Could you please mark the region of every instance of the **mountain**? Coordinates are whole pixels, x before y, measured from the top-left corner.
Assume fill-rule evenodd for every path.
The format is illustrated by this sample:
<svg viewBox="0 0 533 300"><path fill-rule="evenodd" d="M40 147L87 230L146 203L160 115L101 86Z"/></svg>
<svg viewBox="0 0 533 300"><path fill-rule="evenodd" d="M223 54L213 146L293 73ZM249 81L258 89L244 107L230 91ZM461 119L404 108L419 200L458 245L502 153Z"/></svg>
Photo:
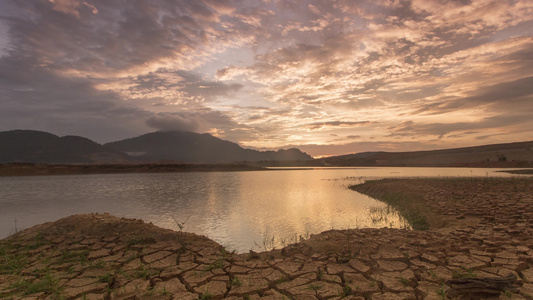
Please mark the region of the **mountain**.
<svg viewBox="0 0 533 300"><path fill-rule="evenodd" d="M323 158L317 160L317 163L333 166L395 166L402 167L406 166L419 167L533 167L533 141L525 142L498 144L470 147L438 150L426 151L398 152L368 152Z"/></svg>
<svg viewBox="0 0 533 300"><path fill-rule="evenodd" d="M234 143L217 138L209 134L200 134L191 132L175 131L159 131L132 138L106 144L105 146L121 151L142 161L159 161L170 160L183 162L202 163L218 163L239 162L246 161L250 162L261 161L284 161L313 160L313 158L297 149L293 149L263 152L249 149L245 149Z"/></svg>
<svg viewBox="0 0 533 300"><path fill-rule="evenodd" d="M132 160L128 156L123 153L99 144L86 138L78 136L67 136L61 137L45 132L29 130L14 130L8 131L0 132L0 163L10 163L14 162L27 163L51 163L60 164L83 163L123 163Z"/></svg>

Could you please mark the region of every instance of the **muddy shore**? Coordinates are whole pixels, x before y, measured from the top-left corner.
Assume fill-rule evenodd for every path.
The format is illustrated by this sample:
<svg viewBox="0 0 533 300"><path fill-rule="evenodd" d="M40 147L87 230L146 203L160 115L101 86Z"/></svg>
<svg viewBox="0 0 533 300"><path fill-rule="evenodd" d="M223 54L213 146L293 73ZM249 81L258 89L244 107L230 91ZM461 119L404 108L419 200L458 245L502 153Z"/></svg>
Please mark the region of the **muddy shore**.
<svg viewBox="0 0 533 300"><path fill-rule="evenodd" d="M35 226L0 241L0 298L9 299L290 299L533 299L533 179L488 179L404 179L369 182L353 189L390 202L406 212L415 211L418 219L425 221L428 230L376 229L333 230L314 235L302 242L269 252L240 254L230 253L213 241L201 236L159 228L139 220L123 219L104 214L75 215L53 222ZM489 284L484 287L472 286L478 280L485 283L500 277L503 283L495 287ZM409 199L414 205L408 207L402 199ZM458 282L465 282L472 287L465 289Z"/></svg>

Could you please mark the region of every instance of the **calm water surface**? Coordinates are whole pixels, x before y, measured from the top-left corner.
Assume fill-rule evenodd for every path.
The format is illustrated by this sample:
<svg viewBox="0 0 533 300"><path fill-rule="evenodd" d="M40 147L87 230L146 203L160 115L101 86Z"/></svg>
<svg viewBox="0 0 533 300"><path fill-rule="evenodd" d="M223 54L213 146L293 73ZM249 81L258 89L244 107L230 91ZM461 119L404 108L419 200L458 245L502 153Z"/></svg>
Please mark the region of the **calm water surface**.
<svg viewBox="0 0 533 300"><path fill-rule="evenodd" d="M347 189L349 185L359 183L368 179L390 177L428 177L495 176L502 177L517 176L504 173L496 173L497 169L431 168L324 168L292 170L287 169L251 172L222 172L86 175L11 177L0 177L0 239L18 230L74 214L95 212L102 213L106 212L121 217L139 218L165 228L178 229L175 220L185 223L185 230L207 236L230 249L240 252L274 246L279 247L315 233L330 229L342 229L360 227L405 227L405 223L396 213L384 214L386 205L369 197Z"/></svg>

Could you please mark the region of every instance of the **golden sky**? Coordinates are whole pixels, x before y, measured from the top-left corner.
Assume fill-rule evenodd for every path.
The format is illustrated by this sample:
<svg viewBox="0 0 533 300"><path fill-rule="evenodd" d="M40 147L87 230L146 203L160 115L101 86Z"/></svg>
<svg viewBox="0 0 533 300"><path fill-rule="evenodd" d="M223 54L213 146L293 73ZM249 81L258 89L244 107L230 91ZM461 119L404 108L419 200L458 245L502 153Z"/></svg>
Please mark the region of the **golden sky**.
<svg viewBox="0 0 533 300"><path fill-rule="evenodd" d="M0 0L0 131L15 129L43 130L59 135L81 135L101 143L119 140L158 130L180 130L209 133L248 148L267 149L297 147L313 156L337 155L367 151L401 151L434 149L533 140L533 0L475 0L340 0L336 1L226 0L85 0Z"/></svg>

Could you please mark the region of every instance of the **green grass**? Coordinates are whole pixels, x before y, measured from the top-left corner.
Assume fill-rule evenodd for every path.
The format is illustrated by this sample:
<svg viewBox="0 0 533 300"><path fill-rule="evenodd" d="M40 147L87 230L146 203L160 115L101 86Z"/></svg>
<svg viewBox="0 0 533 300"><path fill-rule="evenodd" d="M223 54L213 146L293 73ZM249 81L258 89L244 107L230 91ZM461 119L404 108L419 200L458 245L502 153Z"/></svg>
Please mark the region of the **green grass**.
<svg viewBox="0 0 533 300"><path fill-rule="evenodd" d="M12 284L10 287L21 293L25 295L30 295L43 292L43 293L55 296L52 298L61 298L61 295L63 288L59 286L59 280L54 277L49 273L47 273L42 277L33 281L29 281L23 278Z"/></svg>
<svg viewBox="0 0 533 300"><path fill-rule="evenodd" d="M60 256L57 259L57 263L79 263L83 265L84 265L90 262L89 261L87 257L89 252L88 250L78 251L67 251L69 250L62 252Z"/></svg>
<svg viewBox="0 0 533 300"><path fill-rule="evenodd" d="M114 279L113 274L112 274L108 272L109 273L107 273L103 275L98 277L99 281L99 282L104 283L110 284L112 283Z"/></svg>
<svg viewBox="0 0 533 300"><path fill-rule="evenodd" d="M149 267L147 268L146 269L144 265L142 266L136 270L135 275L136 278L139 278L148 279L154 275L155 275L159 272L157 270L149 268Z"/></svg>
<svg viewBox="0 0 533 300"><path fill-rule="evenodd" d="M210 271L216 269L223 269L225 265L225 261L223 257L218 257L216 261L209 265L205 268L205 271Z"/></svg>
<svg viewBox="0 0 533 300"><path fill-rule="evenodd" d="M156 242L155 238L151 237L140 237L142 238L137 238L131 239L128 243L130 246L135 245L145 245L152 244L156 243Z"/></svg>
<svg viewBox="0 0 533 300"><path fill-rule="evenodd" d="M322 286L318 284L314 283L312 283L307 285L307 289L312 290L316 292L322 288Z"/></svg>
<svg viewBox="0 0 533 300"><path fill-rule="evenodd" d="M411 281L405 278L401 277L399 278L401 279L399 279L402 284L407 287L411 285Z"/></svg>
<svg viewBox="0 0 533 300"><path fill-rule="evenodd" d="M231 285L237 287L243 286L242 285L242 281L236 276L234 276L231 280Z"/></svg>
<svg viewBox="0 0 533 300"><path fill-rule="evenodd" d="M477 276L477 275L474 270L469 268L462 271L452 271L452 277L453 279L472 278L476 278Z"/></svg>
<svg viewBox="0 0 533 300"><path fill-rule="evenodd" d="M29 256L27 252L16 249L12 249L9 245L4 245L0 247L0 274L19 274L26 265L27 260Z"/></svg>
<svg viewBox="0 0 533 300"><path fill-rule="evenodd" d="M429 230L429 225L426 218L428 211L421 208L417 203L423 201L419 201L421 196L411 193L400 191L388 191L383 185L387 180L381 180L379 181L368 181L363 184L350 186L349 188L353 190L367 194L389 205L400 213L400 215L404 217L412 228L416 230Z"/></svg>
<svg viewBox="0 0 533 300"><path fill-rule="evenodd" d="M343 297L347 297L351 295L352 295L353 292L351 287L347 284L344 284L343 289L342 287L342 292L340 294L341 299Z"/></svg>

